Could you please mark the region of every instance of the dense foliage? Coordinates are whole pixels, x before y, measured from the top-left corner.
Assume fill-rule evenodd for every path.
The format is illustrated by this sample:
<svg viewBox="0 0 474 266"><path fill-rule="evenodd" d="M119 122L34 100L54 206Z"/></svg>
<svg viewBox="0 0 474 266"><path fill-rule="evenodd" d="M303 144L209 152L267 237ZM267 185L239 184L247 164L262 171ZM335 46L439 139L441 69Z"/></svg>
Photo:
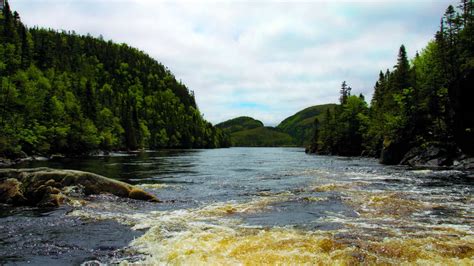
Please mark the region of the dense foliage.
<svg viewBox="0 0 474 266"><path fill-rule="evenodd" d="M55 153L70 154L84 153L97 149L109 150L116 149L163 148L211 148L229 145L229 139L223 132L204 120L196 105L193 92L175 78L170 71L143 52L123 44L118 44L89 36L80 36L70 32L60 32L36 28L29 29L23 25L17 12L12 12L7 2L0 16L0 156L12 157L21 151L31 154L51 154Z"/></svg>
<svg viewBox="0 0 474 266"><path fill-rule="evenodd" d="M277 129L288 134L294 138L295 142L298 146L305 146L310 144L312 138L313 130L313 124L316 119L321 120L325 114L327 109L333 110L337 104L326 104L324 105L318 105L306 108L287 118L282 121L277 127Z"/></svg>
<svg viewBox="0 0 474 266"><path fill-rule="evenodd" d="M325 113L320 119L316 118L313 123L313 128L316 128L311 139L313 143L311 149L318 152L328 154L336 154L348 156L356 155L360 155L362 151L363 133L367 128L368 116L368 107L362 95L358 96L350 95L350 89L348 86L348 90L342 94L340 105L335 106L333 109L327 108ZM344 81L342 88L346 86Z"/></svg>
<svg viewBox="0 0 474 266"><path fill-rule="evenodd" d="M474 21L472 0L462 0L458 11L452 6L448 7L433 41L410 62L407 58L405 47L402 45L399 50L397 63L392 71L380 72L369 109L363 97L350 96L351 88L344 82L341 88L340 104L332 111L328 110L322 121L315 120L311 150L322 153L349 155L362 155L381 156L382 163L395 164L400 162L405 154L415 147L425 147L429 145L441 146L448 153L453 155L461 152L468 155L474 155L474 106L471 102L474 97Z"/></svg>

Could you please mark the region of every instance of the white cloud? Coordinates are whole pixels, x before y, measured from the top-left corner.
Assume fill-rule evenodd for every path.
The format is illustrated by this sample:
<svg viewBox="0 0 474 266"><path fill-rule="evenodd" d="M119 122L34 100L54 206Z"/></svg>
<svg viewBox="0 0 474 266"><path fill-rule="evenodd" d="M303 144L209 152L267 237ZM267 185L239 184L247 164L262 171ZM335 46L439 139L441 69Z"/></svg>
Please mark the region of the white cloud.
<svg viewBox="0 0 474 266"><path fill-rule="evenodd" d="M410 55L421 49L435 33L439 20L448 4L456 2L435 1L309 1L297 2L275 1L163 1L127 0L107 1L15 0L12 4L29 27L36 25L58 29L74 30L82 34L102 35L117 42L124 42L143 50L165 65L195 93L200 109L211 122L215 123L241 115L249 115L261 120L266 124L275 125L288 116L308 106L337 101L340 83L345 80L352 86L355 93L364 93L369 101L379 70L393 67L398 49L401 43L406 45Z"/></svg>

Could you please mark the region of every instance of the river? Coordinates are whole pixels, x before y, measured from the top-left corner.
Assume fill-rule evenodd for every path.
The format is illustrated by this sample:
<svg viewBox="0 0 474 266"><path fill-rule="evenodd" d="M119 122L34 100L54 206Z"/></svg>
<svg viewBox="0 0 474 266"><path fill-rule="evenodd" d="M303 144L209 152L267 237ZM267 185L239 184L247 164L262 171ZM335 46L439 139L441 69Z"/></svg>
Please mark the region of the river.
<svg viewBox="0 0 474 266"><path fill-rule="evenodd" d="M227 149L148 152L133 154L117 153L110 156L78 159L58 159L51 161L26 163L16 167L33 167L42 166L89 171L137 185L158 196L163 203L151 203L120 199L109 195L91 196L71 207L48 209L0 207L0 264L77 264L94 261L107 263L182 264L190 265L209 264L243 265L268 264L433 264L474 265L474 180L465 173L453 170L412 169L401 166L383 166L373 159L306 155L301 148L231 148Z"/></svg>

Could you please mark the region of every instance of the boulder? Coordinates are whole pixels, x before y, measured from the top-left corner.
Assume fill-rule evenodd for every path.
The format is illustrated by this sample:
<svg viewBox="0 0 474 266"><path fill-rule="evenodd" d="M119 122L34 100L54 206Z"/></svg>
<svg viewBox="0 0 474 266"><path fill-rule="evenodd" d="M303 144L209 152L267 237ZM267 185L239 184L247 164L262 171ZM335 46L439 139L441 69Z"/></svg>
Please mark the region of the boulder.
<svg viewBox="0 0 474 266"><path fill-rule="evenodd" d="M417 147L413 148L406 153L399 164L412 166L416 167L420 166L425 167L442 167L449 166L453 164L452 156L450 156L448 151L446 147L441 146L437 145L429 145L422 147Z"/></svg>
<svg viewBox="0 0 474 266"><path fill-rule="evenodd" d="M0 167L8 167L12 165L14 163L11 160L6 158L0 157Z"/></svg>
<svg viewBox="0 0 474 266"><path fill-rule="evenodd" d="M380 163L388 165L395 165L400 163L406 153L408 149L408 147L407 149L408 144L399 142L394 142L386 139L385 141L384 139L383 147L381 153L380 159Z"/></svg>
<svg viewBox="0 0 474 266"><path fill-rule="evenodd" d="M458 161L455 162L455 168L461 170L463 170L474 171L474 157L465 157L467 158L462 158Z"/></svg>
<svg viewBox="0 0 474 266"><path fill-rule="evenodd" d="M312 144L308 146L306 146L305 151L306 154L316 154L318 150L318 145L313 143L314 144Z"/></svg>
<svg viewBox="0 0 474 266"><path fill-rule="evenodd" d="M71 170L61 170L46 168L35 168L33 169L0 169L0 203L4 203L16 205L45 206L59 206L69 201L69 197L74 193L77 197L77 191L82 191L79 194L87 195L108 193L121 197L156 202L160 202L156 197L138 188L123 182L104 177L93 173Z"/></svg>
<svg viewBox="0 0 474 266"><path fill-rule="evenodd" d="M21 185L22 185L17 179L11 178L10 178L3 180L0 184L0 202L6 203L10 201L21 203L26 203L26 199L23 195L22 191L21 190Z"/></svg>

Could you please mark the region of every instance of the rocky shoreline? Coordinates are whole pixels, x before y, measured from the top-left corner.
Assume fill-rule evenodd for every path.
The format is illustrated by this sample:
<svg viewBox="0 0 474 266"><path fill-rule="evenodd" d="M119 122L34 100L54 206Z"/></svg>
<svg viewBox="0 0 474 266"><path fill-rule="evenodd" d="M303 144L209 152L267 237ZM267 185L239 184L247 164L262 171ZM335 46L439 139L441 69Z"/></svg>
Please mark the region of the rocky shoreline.
<svg viewBox="0 0 474 266"><path fill-rule="evenodd" d="M422 147L416 147L408 150L407 152L400 150L391 149L391 147L385 147L380 158L380 164L391 165L404 165L416 168L445 169L449 169L474 172L474 157L463 154L460 150L452 151L441 145L429 145ZM308 154L317 154L317 147L311 146L306 147L305 152ZM362 157L366 157L363 154Z"/></svg>
<svg viewBox="0 0 474 266"><path fill-rule="evenodd" d="M40 155L28 155L24 152L20 152L10 157L0 157L0 168L8 167L26 162L35 161L46 161L55 159L60 158L64 158L67 156L62 154ZM79 155L76 156L85 156L95 157L106 156L111 155L109 151L96 150L87 154ZM134 152L139 152L137 151L131 151ZM117 152L122 152L121 150ZM122 151L125 152L127 151Z"/></svg>
<svg viewBox="0 0 474 266"><path fill-rule="evenodd" d="M60 158L65 158L88 157L97 157L112 156L115 154L135 154L148 151L149 150L120 150L112 151L100 150L96 150L85 154L66 155L62 154L40 155L28 155L23 152L18 153L13 156L9 157L5 157L0 156L0 168L4 168L9 167L20 164L25 162L40 161L45 161L52 160Z"/></svg>
<svg viewBox="0 0 474 266"><path fill-rule="evenodd" d="M0 157L0 167L11 167L11 166L25 162L32 161L46 161L51 159L55 157L34 156L27 156L29 157L13 159L4 158Z"/></svg>
<svg viewBox="0 0 474 266"><path fill-rule="evenodd" d="M437 167L444 167L451 168L457 170L474 170L474 157L470 157L464 154L459 151L454 153L449 151L444 147L432 145L425 147L416 147L407 152L403 157L400 163L402 165L406 165L414 167L426 167L430 168Z"/></svg>

